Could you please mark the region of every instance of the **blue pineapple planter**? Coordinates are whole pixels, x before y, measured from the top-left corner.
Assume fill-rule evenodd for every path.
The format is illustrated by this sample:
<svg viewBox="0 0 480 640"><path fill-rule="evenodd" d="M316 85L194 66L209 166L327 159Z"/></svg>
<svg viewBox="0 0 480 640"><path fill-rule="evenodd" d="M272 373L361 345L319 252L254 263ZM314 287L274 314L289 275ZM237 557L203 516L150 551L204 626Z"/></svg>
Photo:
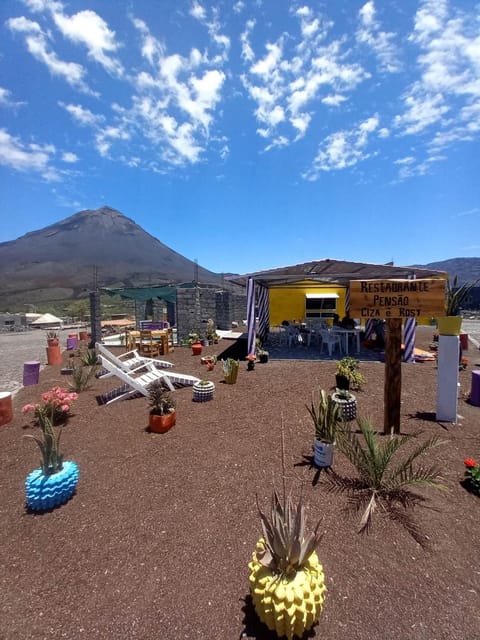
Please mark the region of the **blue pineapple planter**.
<svg viewBox="0 0 480 640"><path fill-rule="evenodd" d="M32 510L39 511L48 510L64 503L69 499L75 490L79 476L79 470L77 464L72 461L65 461L62 470L52 475L44 475L41 468L36 469L27 476L25 484L27 507Z"/></svg>

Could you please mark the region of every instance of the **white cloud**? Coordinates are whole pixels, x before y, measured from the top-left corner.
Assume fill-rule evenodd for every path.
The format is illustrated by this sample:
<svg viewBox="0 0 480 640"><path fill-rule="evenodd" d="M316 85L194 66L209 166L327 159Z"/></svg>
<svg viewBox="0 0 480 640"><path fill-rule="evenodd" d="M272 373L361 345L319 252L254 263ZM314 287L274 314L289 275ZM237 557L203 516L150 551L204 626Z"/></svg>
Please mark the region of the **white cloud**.
<svg viewBox="0 0 480 640"><path fill-rule="evenodd" d="M79 158L78 157L75 153L69 152L64 152L62 155L62 160L67 163L72 164L78 162Z"/></svg>
<svg viewBox="0 0 480 640"><path fill-rule="evenodd" d="M111 146L114 141L122 140L125 141L130 139L130 134L126 127L110 125L99 130L95 136L96 146L97 150L102 157L108 157Z"/></svg>
<svg viewBox="0 0 480 640"><path fill-rule="evenodd" d="M20 172L34 172L39 173L46 181L54 181L59 180L59 176L55 169L49 165L55 153L55 147L52 145L39 145L35 143L26 144L21 142L17 137L12 136L4 129L0 129L0 164L11 168Z"/></svg>
<svg viewBox="0 0 480 640"><path fill-rule="evenodd" d="M0 106L10 108L14 108L28 104L22 101L15 101L11 99L11 91L0 86Z"/></svg>
<svg viewBox="0 0 480 640"><path fill-rule="evenodd" d="M418 47L417 66L421 74L419 79L412 83L403 95L404 111L394 119L394 124L402 135L429 133L432 137L428 146L433 153L458 141L466 141L474 139L480 129L480 25L457 9L451 9L447 0L423 0L416 13L414 29L410 39L412 45Z"/></svg>
<svg viewBox="0 0 480 640"><path fill-rule="evenodd" d="M326 36L332 24L324 20L323 16L317 15L305 5L292 12L300 22L300 33L296 38L289 33L283 33L277 40L266 43L264 55L256 57L251 45L250 38L254 23L249 22L241 36L243 62L248 70L240 77L252 100L257 103L254 113L259 124L257 132L261 137L272 140L266 149L281 146L297 141L306 134L320 102L328 106L338 106L347 100L347 95L369 76L360 64L348 61L349 53L343 41L335 40L326 45Z"/></svg>
<svg viewBox="0 0 480 640"><path fill-rule="evenodd" d="M407 156L394 161L394 164L401 165L409 165L414 163L415 162L415 158L411 156Z"/></svg>
<svg viewBox="0 0 480 640"><path fill-rule="evenodd" d="M110 30L104 20L96 13L90 10L83 10L71 16L58 12L53 13L54 22L65 37L76 43L84 44L88 51L89 56L104 67L108 72L120 76L123 74L123 68L120 62L112 55L118 50L119 46L115 41L115 32Z"/></svg>
<svg viewBox="0 0 480 640"><path fill-rule="evenodd" d="M93 126L97 125L104 121L104 116L100 115L95 115L89 110L77 104L66 104L62 102L57 103L66 110L78 124L84 125Z"/></svg>
<svg viewBox="0 0 480 640"><path fill-rule="evenodd" d="M191 15L195 18L202 21L206 19L206 13L205 9L200 3L195 1L192 5L192 6L190 10L190 15Z"/></svg>
<svg viewBox="0 0 480 640"><path fill-rule="evenodd" d="M328 136L323 142L315 158L311 168L304 173L302 177L311 181L317 180L321 172L326 172L348 168L373 155L367 151L367 147L369 140L369 135L373 133L378 129L379 123L379 116L375 115L360 123L356 129L339 131Z"/></svg>
<svg viewBox="0 0 480 640"><path fill-rule="evenodd" d="M152 72L141 71L134 80L139 95L133 96L132 107L122 114L123 122L142 131L143 135L156 144L164 161L173 164L195 163L199 161L208 141L215 110L222 97L222 90L225 80L225 73L219 68L210 68L220 61L216 57L212 59L195 48L191 49L190 54L186 57L176 54L167 55L165 46L153 37L145 23L136 19L134 23L142 38L142 52L151 64ZM194 8L195 16L203 22L207 21L207 16L195 3ZM207 28L211 34L211 23L207 23Z"/></svg>
<svg viewBox="0 0 480 640"><path fill-rule="evenodd" d="M324 98L321 99L322 103L326 104L329 106L338 106L344 102L347 98L345 96L338 94L331 94L333 95L329 95Z"/></svg>
<svg viewBox="0 0 480 640"><path fill-rule="evenodd" d="M7 25L12 31L25 34L25 39L28 50L33 57L47 66L52 75L61 77L70 85L85 93L93 94L84 81L85 71L81 64L61 60L48 46L47 36L42 30L38 23L29 20L22 16L19 18L12 18L7 21Z"/></svg>
<svg viewBox="0 0 480 640"><path fill-rule="evenodd" d="M392 41L395 35L391 32L382 31L379 21L375 18L376 10L373 0L368 0L359 11L359 16L360 24L357 30L356 37L359 42L371 48L377 57L379 62L380 70L391 73L400 71L401 65L398 59L399 53L397 48Z"/></svg>

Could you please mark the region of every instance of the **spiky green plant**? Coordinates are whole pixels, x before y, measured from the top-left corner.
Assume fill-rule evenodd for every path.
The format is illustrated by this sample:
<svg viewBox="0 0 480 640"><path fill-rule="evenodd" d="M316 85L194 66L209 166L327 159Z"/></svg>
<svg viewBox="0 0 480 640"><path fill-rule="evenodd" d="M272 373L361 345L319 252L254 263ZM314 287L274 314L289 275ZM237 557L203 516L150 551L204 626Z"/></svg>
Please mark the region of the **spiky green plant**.
<svg viewBox="0 0 480 640"><path fill-rule="evenodd" d="M41 465L43 475L51 475L60 471L63 466L63 456L60 452L59 447L61 432L60 428L56 431L49 417L43 414L39 422L42 433L42 437L34 435L26 435L25 437L33 439L38 445L42 454Z"/></svg>
<svg viewBox="0 0 480 640"><path fill-rule="evenodd" d="M418 458L430 450L445 443L436 437L428 438L397 462L396 454L413 439L419 436L421 432L393 437L382 443L371 422L363 417L357 420L361 435L351 431L343 431L337 445L357 470L359 478L343 478L333 472L325 478L331 490L345 492L349 495L349 507L358 512L363 509L359 532L368 532L371 526L374 513L378 508L405 527L415 540L421 544L425 544L425 539L408 511L417 505L423 503L427 499L411 490L415 487L428 486L445 490L445 486L440 482L440 468L433 464L413 466Z"/></svg>
<svg viewBox="0 0 480 640"><path fill-rule="evenodd" d="M92 367L96 367L100 366L100 361L97 353L95 349L87 349L82 352L80 357L81 361L84 366Z"/></svg>
<svg viewBox="0 0 480 640"><path fill-rule="evenodd" d="M297 504L294 504L291 494L286 494L284 430L282 422L281 432L282 444L282 472L283 488L282 501L274 488L271 503L270 518L261 511L257 501L257 505L262 524L263 536L258 541L249 566L250 571L249 578L253 604L260 619L280 637L285 636L290 640L295 636L302 637L317 621L322 609L326 592L325 577L315 549L320 539L318 532L319 521L311 534L306 533L306 517L301 495Z"/></svg>
<svg viewBox="0 0 480 640"><path fill-rule="evenodd" d="M457 274L454 278L452 283L448 280L446 284L446 316L454 316L459 314L462 304L468 297L472 289L476 286L480 279L478 279L472 282L467 282L458 287L457 286L458 277Z"/></svg>
<svg viewBox="0 0 480 640"><path fill-rule="evenodd" d="M315 438L320 440L326 443L333 444L336 438L338 425L343 422L342 411L341 407L333 401L331 395L327 395L323 389L319 389L319 395L317 403L313 398L309 407L307 404L307 409L311 417L314 424L315 434Z"/></svg>
<svg viewBox="0 0 480 640"><path fill-rule="evenodd" d="M263 552L257 552L257 558L263 566L268 567L278 576L289 577L303 567L320 541L321 537L318 533L319 519L313 532L308 534L305 533L306 519L302 496L300 496L298 503L295 505L291 494L280 499L275 488L272 494L270 518L263 512L257 502L257 506L262 524L262 528L265 545Z"/></svg>
<svg viewBox="0 0 480 640"><path fill-rule="evenodd" d="M221 360L225 381L228 385L229 384L235 383L237 378L239 366L239 361L229 357L225 360Z"/></svg>
<svg viewBox="0 0 480 640"><path fill-rule="evenodd" d="M79 393L85 390L89 387L90 383L96 372L98 366L85 366L82 361L81 363L73 365L71 377L70 388L77 393Z"/></svg>

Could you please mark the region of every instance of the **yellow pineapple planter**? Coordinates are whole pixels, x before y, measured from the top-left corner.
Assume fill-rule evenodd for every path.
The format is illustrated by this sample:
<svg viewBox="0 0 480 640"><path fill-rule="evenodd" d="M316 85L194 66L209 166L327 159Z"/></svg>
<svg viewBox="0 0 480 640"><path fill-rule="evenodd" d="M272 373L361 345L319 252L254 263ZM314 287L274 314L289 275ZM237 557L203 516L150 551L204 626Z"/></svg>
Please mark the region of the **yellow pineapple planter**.
<svg viewBox="0 0 480 640"><path fill-rule="evenodd" d="M264 556L266 549L265 541L261 537L252 556L252 560L249 564L250 572L249 576L251 595L256 612L262 622L280 637L285 636L290 640L295 636L300 637L317 622L323 607L326 591L325 579L322 566L319 561L316 551L312 552L302 567L294 570L290 575L279 574L262 564L259 558Z"/></svg>

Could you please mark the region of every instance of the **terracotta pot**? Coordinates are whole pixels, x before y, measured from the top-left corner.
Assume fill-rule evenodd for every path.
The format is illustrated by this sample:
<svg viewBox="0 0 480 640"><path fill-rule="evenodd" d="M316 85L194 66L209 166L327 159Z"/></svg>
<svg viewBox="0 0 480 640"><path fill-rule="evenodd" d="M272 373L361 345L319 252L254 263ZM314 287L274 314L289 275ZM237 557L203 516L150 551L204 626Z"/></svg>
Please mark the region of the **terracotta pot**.
<svg viewBox="0 0 480 640"><path fill-rule="evenodd" d="M83 341L87 341L88 339L88 333L85 331L81 331L79 334L79 339Z"/></svg>
<svg viewBox="0 0 480 640"><path fill-rule="evenodd" d="M47 338L47 343L48 347L55 347L59 345L59 339L57 338Z"/></svg>
<svg viewBox="0 0 480 640"><path fill-rule="evenodd" d="M62 356L61 351L59 345L50 347L50 346L46 348L47 354L47 361L49 365L62 365Z"/></svg>
<svg viewBox="0 0 480 640"><path fill-rule="evenodd" d="M13 411L12 394L9 392L0 392L0 426L9 423L13 420Z"/></svg>
<svg viewBox="0 0 480 640"><path fill-rule="evenodd" d="M201 355L202 349L202 344L199 342L195 343L194 343L191 345L192 349L192 354L195 355Z"/></svg>
<svg viewBox="0 0 480 640"><path fill-rule="evenodd" d="M150 431L157 433L165 433L172 427L176 424L176 410L171 413L163 416L151 414L149 416L149 423Z"/></svg>

